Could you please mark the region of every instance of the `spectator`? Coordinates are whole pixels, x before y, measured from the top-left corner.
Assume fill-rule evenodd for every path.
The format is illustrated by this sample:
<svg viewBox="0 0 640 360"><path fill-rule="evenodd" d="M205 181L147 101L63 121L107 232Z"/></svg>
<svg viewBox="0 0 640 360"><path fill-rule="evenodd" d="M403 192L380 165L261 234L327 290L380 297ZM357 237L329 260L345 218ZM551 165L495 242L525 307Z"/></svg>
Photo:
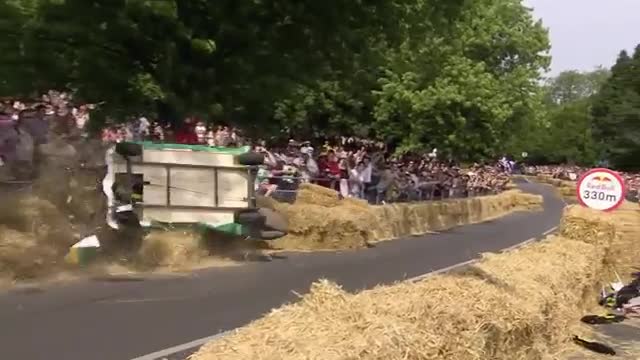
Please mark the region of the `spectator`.
<svg viewBox="0 0 640 360"><path fill-rule="evenodd" d="M181 127L176 134L176 142L180 144L198 144L198 137L195 131L195 124L193 119L189 117L189 118L185 119L184 123Z"/></svg>

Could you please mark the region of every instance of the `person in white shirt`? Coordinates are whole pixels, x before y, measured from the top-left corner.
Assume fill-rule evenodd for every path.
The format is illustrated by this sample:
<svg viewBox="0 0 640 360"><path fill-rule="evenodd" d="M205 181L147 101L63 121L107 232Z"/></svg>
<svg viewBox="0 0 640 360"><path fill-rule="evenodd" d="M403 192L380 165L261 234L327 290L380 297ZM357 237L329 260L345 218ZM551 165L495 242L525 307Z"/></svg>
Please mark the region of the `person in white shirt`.
<svg viewBox="0 0 640 360"><path fill-rule="evenodd" d="M350 169L349 172L350 176L349 181L350 185L349 187L350 197L363 198L364 196L364 188L365 184L364 179L366 168L365 162L359 162L355 167Z"/></svg>
<svg viewBox="0 0 640 360"><path fill-rule="evenodd" d="M207 133L207 129L205 124L201 121L198 121L195 127L195 133L197 137L198 141L199 144L203 144L207 143L207 137L206 139Z"/></svg>

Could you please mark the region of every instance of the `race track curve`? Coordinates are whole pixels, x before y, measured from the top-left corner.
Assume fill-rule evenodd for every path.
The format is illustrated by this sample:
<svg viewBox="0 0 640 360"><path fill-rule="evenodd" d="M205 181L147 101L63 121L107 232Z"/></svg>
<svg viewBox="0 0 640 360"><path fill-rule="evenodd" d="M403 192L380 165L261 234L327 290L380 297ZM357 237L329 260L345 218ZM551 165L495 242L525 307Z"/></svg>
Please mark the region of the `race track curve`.
<svg viewBox="0 0 640 360"><path fill-rule="evenodd" d="M550 186L531 183L521 183L522 190L544 195L544 211L515 213L493 221L460 227L445 232L381 243L374 248L355 251L291 254L286 258L267 263L251 263L244 266L206 269L183 277L173 277L121 282L105 281L86 281L0 294L0 351L2 358L24 360L128 360L244 325L273 308L296 298L294 292L305 293L312 282L320 278L328 278L353 291L416 276L477 258L481 252L496 252L534 238L540 238L558 225L564 204ZM198 348L194 347L160 359L183 359Z"/></svg>

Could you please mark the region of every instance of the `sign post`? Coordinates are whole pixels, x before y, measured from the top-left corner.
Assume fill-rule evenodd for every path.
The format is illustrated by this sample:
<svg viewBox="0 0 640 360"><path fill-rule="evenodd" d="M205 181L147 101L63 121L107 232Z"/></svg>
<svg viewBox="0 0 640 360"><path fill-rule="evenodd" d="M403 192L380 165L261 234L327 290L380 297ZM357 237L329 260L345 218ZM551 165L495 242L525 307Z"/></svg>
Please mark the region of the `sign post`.
<svg viewBox="0 0 640 360"><path fill-rule="evenodd" d="M624 202L626 191L624 181L619 174L609 169L603 168L595 168L582 175L577 184L577 194L578 200L583 206L602 211L610 211L614 210Z"/></svg>

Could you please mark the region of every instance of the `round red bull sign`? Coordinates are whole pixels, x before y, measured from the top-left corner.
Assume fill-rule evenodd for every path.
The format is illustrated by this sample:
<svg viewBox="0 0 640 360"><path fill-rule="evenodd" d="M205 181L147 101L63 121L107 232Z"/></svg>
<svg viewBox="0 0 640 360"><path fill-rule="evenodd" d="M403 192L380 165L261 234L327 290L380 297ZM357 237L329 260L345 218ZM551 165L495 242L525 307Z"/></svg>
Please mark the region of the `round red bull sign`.
<svg viewBox="0 0 640 360"><path fill-rule="evenodd" d="M579 202L584 206L601 211L612 211L621 205L625 198L625 185L621 176L617 173L611 170L604 168L597 168L589 171L580 178L577 185L577 194Z"/></svg>

